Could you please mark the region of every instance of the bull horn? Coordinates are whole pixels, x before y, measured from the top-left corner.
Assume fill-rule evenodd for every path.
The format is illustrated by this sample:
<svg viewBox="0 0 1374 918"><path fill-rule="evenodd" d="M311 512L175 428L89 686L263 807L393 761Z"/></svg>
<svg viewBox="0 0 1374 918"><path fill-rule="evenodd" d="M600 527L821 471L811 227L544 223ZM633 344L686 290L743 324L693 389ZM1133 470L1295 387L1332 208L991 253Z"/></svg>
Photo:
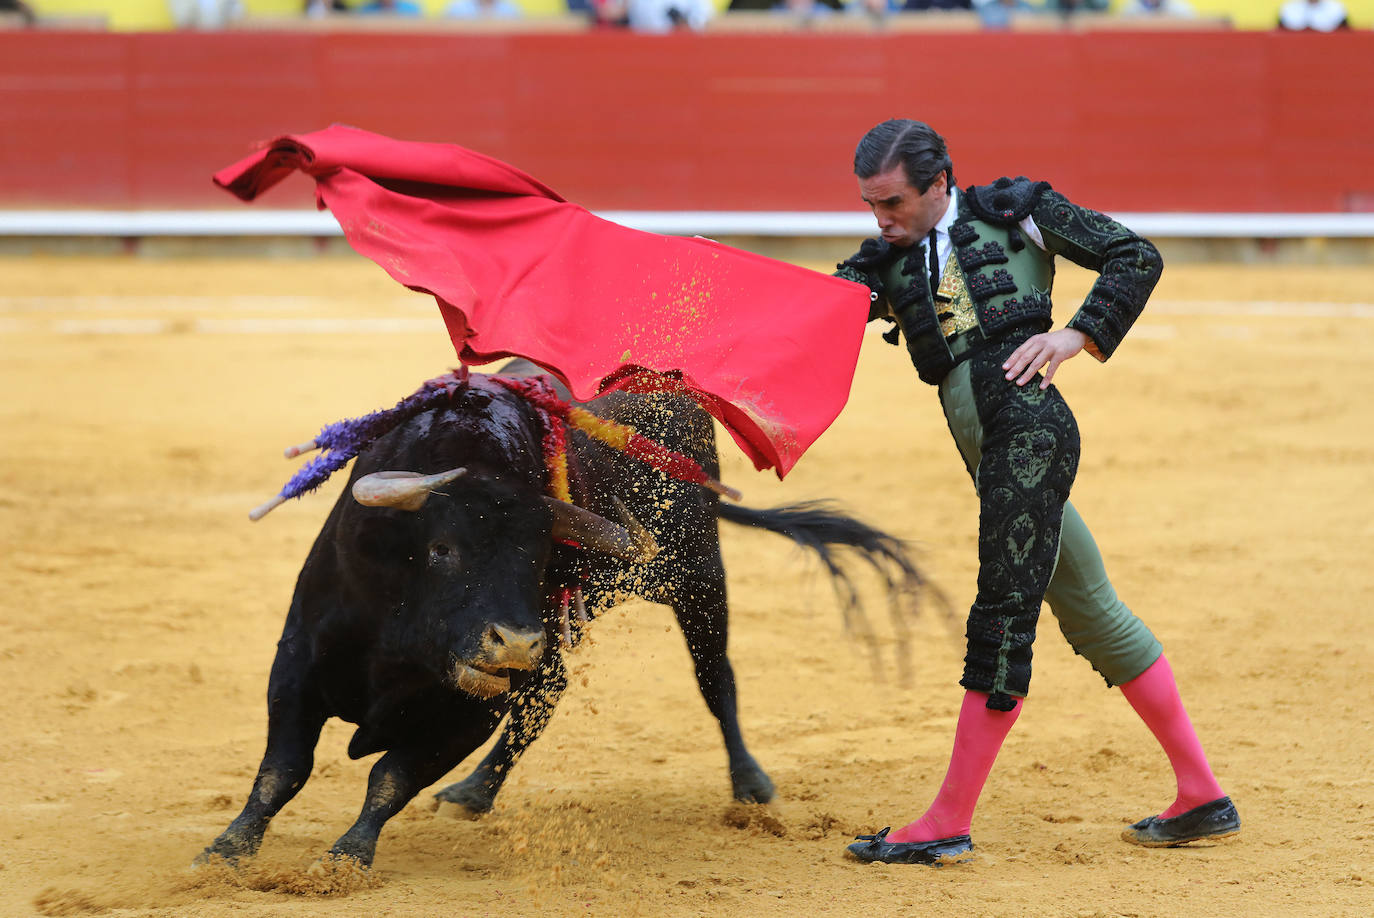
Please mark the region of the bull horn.
<svg viewBox="0 0 1374 918"><path fill-rule="evenodd" d="M635 542L636 547L645 562L653 559L660 552L660 547L650 532L638 522L619 497L612 497L613 502L624 526L630 533Z"/></svg>
<svg viewBox="0 0 1374 918"><path fill-rule="evenodd" d="M587 548L615 556L624 560L645 563L653 559L659 552L659 547L651 534L632 516L619 499L615 499L616 507L624 525L619 525L599 515L569 503L546 496L544 500L554 515L553 534L555 538L574 541Z"/></svg>
<svg viewBox="0 0 1374 918"><path fill-rule="evenodd" d="M436 488L462 477L467 471L464 466L427 476L410 471L384 471L368 474L357 480L352 487L353 498L365 506L389 507L409 511L418 511L425 503Z"/></svg>

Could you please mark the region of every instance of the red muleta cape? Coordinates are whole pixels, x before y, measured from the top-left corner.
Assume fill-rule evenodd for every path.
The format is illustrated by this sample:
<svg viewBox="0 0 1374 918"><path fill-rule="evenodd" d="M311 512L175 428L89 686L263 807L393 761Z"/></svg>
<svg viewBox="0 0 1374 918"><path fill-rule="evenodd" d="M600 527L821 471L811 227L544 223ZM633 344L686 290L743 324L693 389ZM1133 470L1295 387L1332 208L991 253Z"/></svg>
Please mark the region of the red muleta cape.
<svg viewBox="0 0 1374 918"><path fill-rule="evenodd" d="M214 176L215 183L248 202L298 169L317 181L317 206L331 210L351 245L408 288L434 295L461 361L476 365L514 356L528 358L564 382L581 401L615 389L643 392L665 389L690 395L721 422L758 469L773 467L781 478L836 417L847 400L869 306L868 290L856 284L701 239L672 237L637 231L596 217L512 166L456 145L400 141L338 124L322 131L281 137Z"/></svg>

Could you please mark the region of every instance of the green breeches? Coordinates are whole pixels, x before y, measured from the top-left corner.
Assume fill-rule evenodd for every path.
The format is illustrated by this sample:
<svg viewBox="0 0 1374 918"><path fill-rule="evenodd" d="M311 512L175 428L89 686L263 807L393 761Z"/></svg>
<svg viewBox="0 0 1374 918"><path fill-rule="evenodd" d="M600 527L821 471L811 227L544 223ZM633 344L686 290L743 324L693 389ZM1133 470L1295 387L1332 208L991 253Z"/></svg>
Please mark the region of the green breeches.
<svg viewBox="0 0 1374 918"><path fill-rule="evenodd" d="M1057 562L1042 595L1074 651L1088 660L1110 685L1119 685L1138 676L1160 656L1163 648L1147 626L1119 599L1107 575L1099 549L1078 511L1065 499L1058 533ZM988 473L1000 468L996 463L985 463L982 452L986 433L975 390L988 388L988 382L976 387L971 379L973 366L977 363L980 379L985 379L1000 366L1004 348L994 347L957 365L938 386L948 424L981 497L983 507L980 522L980 601L987 565L999 563L990 551L986 531L990 507ZM970 618L970 655L974 654L974 620L979 617L977 601ZM1039 577L1027 577L1023 590L1032 592L1044 582ZM1026 689L1011 684L1003 689L1013 695L1024 696ZM1058 507L1045 507L1047 521ZM994 409L984 404L983 416ZM969 671L966 667L965 683L968 688ZM1039 376L1026 387L1038 385Z"/></svg>

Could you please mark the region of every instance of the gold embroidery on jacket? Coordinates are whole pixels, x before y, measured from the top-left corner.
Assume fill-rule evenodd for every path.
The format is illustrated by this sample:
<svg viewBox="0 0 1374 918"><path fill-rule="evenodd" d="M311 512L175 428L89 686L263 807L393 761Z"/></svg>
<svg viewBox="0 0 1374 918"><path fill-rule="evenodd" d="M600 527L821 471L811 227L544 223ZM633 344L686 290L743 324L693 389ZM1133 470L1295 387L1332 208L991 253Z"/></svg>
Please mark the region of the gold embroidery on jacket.
<svg viewBox="0 0 1374 918"><path fill-rule="evenodd" d="M936 305L941 331L946 338L977 327L977 320L971 298L955 256L952 252L945 264L936 295Z"/></svg>

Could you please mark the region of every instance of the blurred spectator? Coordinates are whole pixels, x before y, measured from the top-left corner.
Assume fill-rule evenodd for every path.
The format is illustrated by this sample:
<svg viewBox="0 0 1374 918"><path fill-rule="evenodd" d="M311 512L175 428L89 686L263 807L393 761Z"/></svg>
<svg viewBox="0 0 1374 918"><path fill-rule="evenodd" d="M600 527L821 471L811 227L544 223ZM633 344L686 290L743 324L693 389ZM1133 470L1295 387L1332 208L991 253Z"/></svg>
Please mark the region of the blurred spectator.
<svg viewBox="0 0 1374 918"><path fill-rule="evenodd" d="M1190 18L1196 15L1188 0L1127 0L1118 11L1124 16L1138 17L1147 16L1154 16L1184 18Z"/></svg>
<svg viewBox="0 0 1374 918"><path fill-rule="evenodd" d="M818 0L777 0L772 7L773 12L804 22L827 18L836 12L835 8Z"/></svg>
<svg viewBox="0 0 1374 918"><path fill-rule="evenodd" d="M23 0L0 0L0 19L7 14L15 14L27 26L33 26L38 19L32 8Z"/></svg>
<svg viewBox="0 0 1374 918"><path fill-rule="evenodd" d="M240 0L169 0L168 5L175 26L179 28L212 29L221 28L242 17L243 9Z"/></svg>
<svg viewBox="0 0 1374 918"><path fill-rule="evenodd" d="M701 30L715 11L711 0L627 0L628 26L635 31L653 33L664 33L680 29Z"/></svg>
<svg viewBox="0 0 1374 918"><path fill-rule="evenodd" d="M901 8L905 11L931 11L972 10L972 0L906 0Z"/></svg>
<svg viewBox="0 0 1374 918"><path fill-rule="evenodd" d="M522 10L510 0L455 0L444 9L444 16L448 18L473 20L480 19L520 19L523 15Z"/></svg>
<svg viewBox="0 0 1374 918"><path fill-rule="evenodd" d="M1078 13L1096 13L1105 12L1109 5L1109 0L1047 0L1046 9L1068 16Z"/></svg>
<svg viewBox="0 0 1374 918"><path fill-rule="evenodd" d="M1286 30L1308 30L1328 32L1349 27L1347 10L1339 0L1290 0L1280 8L1278 28Z"/></svg>
<svg viewBox="0 0 1374 918"><path fill-rule="evenodd" d="M852 15L863 15L875 19L883 19L900 9L900 3L895 0L853 0L845 8L846 12Z"/></svg>
<svg viewBox="0 0 1374 918"><path fill-rule="evenodd" d="M1188 0L1127 0L1120 11L1123 16L1157 16L1179 18L1193 18L1196 14Z"/></svg>
<svg viewBox="0 0 1374 918"><path fill-rule="evenodd" d="M628 27L628 19L627 0L567 0L568 13L587 15L597 27L609 28Z"/></svg>
<svg viewBox="0 0 1374 918"><path fill-rule="evenodd" d="M332 14L348 13L349 8L345 0L305 0L303 13L306 18L323 18Z"/></svg>
<svg viewBox="0 0 1374 918"><path fill-rule="evenodd" d="M352 12L369 15L376 14L404 17L423 17L423 10L418 2L411 0L372 0L354 8Z"/></svg>
<svg viewBox="0 0 1374 918"><path fill-rule="evenodd" d="M1009 28L1013 20L1036 13L1040 9L1026 0L984 0L975 3L975 7L980 16L982 24L986 29L1004 29Z"/></svg>

